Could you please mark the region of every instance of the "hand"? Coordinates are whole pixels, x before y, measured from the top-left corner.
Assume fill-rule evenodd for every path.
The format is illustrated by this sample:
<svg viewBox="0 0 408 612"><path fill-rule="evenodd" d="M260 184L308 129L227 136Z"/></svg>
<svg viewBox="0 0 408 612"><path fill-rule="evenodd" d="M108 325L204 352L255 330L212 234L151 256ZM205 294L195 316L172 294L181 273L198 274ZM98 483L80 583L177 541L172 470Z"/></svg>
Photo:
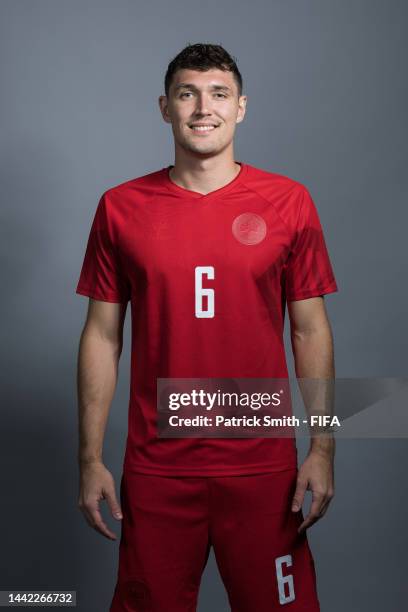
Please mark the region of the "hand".
<svg viewBox="0 0 408 612"><path fill-rule="evenodd" d="M292 504L292 511L297 512L301 509L306 490L312 490L312 503L309 513L298 529L298 534L302 532L324 516L331 500L334 496L334 480L333 457L330 453L323 453L311 450L304 462L298 471L296 489Z"/></svg>
<svg viewBox="0 0 408 612"><path fill-rule="evenodd" d="M103 520L99 507L99 503L101 499L106 499L113 517L118 520L122 519L122 514L121 509L116 497L114 480L112 475L102 463L97 461L80 465L80 488L78 505L89 525L106 537L113 540L117 539L116 534L109 529Z"/></svg>

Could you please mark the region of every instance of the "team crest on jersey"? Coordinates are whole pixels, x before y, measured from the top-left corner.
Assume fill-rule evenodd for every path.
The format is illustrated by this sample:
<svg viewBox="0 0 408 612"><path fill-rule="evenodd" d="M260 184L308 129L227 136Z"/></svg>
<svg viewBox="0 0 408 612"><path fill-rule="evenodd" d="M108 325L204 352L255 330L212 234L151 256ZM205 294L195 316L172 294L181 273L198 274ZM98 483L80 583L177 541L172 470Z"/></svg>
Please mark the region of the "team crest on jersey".
<svg viewBox="0 0 408 612"><path fill-rule="evenodd" d="M256 213L246 212L235 218L232 224L232 232L235 238L241 243L247 245L253 245L258 244L265 238L267 229L264 219Z"/></svg>

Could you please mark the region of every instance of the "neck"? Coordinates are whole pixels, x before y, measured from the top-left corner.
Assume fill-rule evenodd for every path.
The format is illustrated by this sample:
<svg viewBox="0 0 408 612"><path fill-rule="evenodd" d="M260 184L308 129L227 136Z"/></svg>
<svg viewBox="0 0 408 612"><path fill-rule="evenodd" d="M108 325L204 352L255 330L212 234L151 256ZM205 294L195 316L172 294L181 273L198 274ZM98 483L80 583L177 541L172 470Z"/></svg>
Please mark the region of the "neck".
<svg viewBox="0 0 408 612"><path fill-rule="evenodd" d="M169 171L170 179L176 184L186 189L205 194L220 188L232 181L240 172L241 166L235 161L231 155L227 159L225 156L213 156L209 158L198 158L191 155L187 156L181 156L176 153L175 162Z"/></svg>

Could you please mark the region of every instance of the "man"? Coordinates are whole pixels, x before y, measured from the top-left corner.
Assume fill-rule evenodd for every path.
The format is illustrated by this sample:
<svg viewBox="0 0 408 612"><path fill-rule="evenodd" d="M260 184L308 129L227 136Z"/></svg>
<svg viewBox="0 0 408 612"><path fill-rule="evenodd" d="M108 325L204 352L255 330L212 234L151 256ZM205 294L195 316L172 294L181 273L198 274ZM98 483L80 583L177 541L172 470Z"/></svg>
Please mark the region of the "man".
<svg viewBox="0 0 408 612"><path fill-rule="evenodd" d="M307 188L293 179L234 160L233 141L236 125L244 119L247 97L242 94L242 78L234 60L220 45L197 44L188 46L169 64L165 80L165 94L158 99L164 121L171 124L175 146L175 164L108 189L101 197L91 230L76 292L90 298L87 318L81 338L78 363L80 492L79 505L88 523L107 538L116 539L101 517L99 501L106 498L113 517L122 519L118 577L110 612L129 611L186 612L195 610L201 576L212 545L233 612L259 612L286 609L312 612L319 611L314 566L305 530L324 514L333 495L334 442L330 436L312 438L308 456L298 471L294 437L211 438L189 437L172 439L158 436L156 384L158 378L288 378L283 339L285 304L289 313L296 374L298 378L332 379L334 375L332 336L322 295L338 291L316 209ZM118 503L113 479L102 459L103 436L117 378L126 306L130 299L132 320L131 379L128 436ZM310 510L304 520L301 507L307 488L314 494Z"/></svg>

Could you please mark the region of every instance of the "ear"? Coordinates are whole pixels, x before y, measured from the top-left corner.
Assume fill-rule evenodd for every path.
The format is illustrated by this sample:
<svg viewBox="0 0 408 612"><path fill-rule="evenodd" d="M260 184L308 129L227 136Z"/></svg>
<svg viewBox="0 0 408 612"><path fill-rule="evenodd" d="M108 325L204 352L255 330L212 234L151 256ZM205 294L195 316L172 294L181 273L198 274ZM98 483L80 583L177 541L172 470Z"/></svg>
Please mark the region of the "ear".
<svg viewBox="0 0 408 612"><path fill-rule="evenodd" d="M237 118L236 123L239 123L243 121L245 114L246 110L247 98L246 94L239 97L239 106Z"/></svg>
<svg viewBox="0 0 408 612"><path fill-rule="evenodd" d="M172 122L168 113L168 103L167 96L163 95L160 95L158 99L158 103L159 105L160 111L165 122L170 123Z"/></svg>

